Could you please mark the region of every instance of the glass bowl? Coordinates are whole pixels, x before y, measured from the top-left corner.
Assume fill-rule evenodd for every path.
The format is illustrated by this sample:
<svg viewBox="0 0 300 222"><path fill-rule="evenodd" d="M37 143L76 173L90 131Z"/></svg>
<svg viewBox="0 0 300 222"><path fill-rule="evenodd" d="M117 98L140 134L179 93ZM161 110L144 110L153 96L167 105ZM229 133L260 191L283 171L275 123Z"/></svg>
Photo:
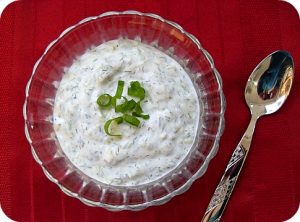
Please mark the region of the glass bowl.
<svg viewBox="0 0 300 222"><path fill-rule="evenodd" d="M166 20L155 14L142 13L135 11L126 11L124 12L109 12L93 17L86 18L77 24L68 28L55 40L47 47L44 53L34 66L31 77L26 87L26 97L23 112L25 123L25 134L31 146L32 153L34 158L42 168L46 176L60 187L62 191L71 196L77 198L87 205L103 207L111 211L128 210L141 210L149 206L162 204L187 190L195 180L204 174L210 161L217 152L220 138L224 128L224 122L225 100L223 95L221 78L214 66L213 60L207 51L203 49L198 40L192 35L182 29L178 24ZM196 89L201 108L200 113L200 121L196 141L186 157L177 167L165 176L146 184L135 186L115 186L102 183L86 175L74 166L64 154L56 137L53 127L53 109L56 93L65 70L76 58L84 53L89 48L110 40L119 38L134 39L153 46L166 53L179 62L189 75Z"/></svg>

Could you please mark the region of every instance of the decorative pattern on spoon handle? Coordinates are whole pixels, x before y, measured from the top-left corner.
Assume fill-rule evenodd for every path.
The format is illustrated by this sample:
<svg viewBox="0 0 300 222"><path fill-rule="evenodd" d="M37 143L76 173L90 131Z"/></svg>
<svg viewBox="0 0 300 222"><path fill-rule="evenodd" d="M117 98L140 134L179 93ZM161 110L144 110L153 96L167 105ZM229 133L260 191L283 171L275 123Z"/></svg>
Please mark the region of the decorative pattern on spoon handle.
<svg viewBox="0 0 300 222"><path fill-rule="evenodd" d="M203 218L201 222L216 222L220 221L221 216L226 206L233 189L235 185L246 158L250 147L255 126L258 116L252 114L252 117L248 127L245 132L242 138L234 151L227 166L222 178L217 187L207 209Z"/></svg>
<svg viewBox="0 0 300 222"><path fill-rule="evenodd" d="M240 143L235 150L228 164L224 174L218 186L217 187L213 196L206 211L204 218L203 217L202 222L215 222L219 221L222 214L225 208L232 191L237 180L240 171L244 162L247 152Z"/></svg>

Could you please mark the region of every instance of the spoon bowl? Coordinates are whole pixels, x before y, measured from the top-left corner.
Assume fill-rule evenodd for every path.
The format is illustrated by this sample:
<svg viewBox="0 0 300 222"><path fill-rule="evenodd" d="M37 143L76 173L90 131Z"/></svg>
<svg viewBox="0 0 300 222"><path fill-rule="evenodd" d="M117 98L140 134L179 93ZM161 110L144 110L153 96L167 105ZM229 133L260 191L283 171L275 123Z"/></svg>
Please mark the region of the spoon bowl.
<svg viewBox="0 0 300 222"><path fill-rule="evenodd" d="M276 112L283 104L288 96L291 88L294 74L294 65L293 60L291 56L288 52L284 51L276 51L271 54L259 63L250 76L247 82L245 90L245 98L248 105L252 114L255 113L259 116Z"/></svg>

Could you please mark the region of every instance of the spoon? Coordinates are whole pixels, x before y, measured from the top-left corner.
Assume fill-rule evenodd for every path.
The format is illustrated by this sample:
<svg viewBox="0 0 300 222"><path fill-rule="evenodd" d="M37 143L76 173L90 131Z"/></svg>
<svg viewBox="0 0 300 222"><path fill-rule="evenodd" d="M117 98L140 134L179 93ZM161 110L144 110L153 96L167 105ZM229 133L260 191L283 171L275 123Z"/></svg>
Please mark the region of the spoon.
<svg viewBox="0 0 300 222"><path fill-rule="evenodd" d="M294 73L294 66L292 57L287 51L275 51L264 59L258 65L253 71L248 80L245 90L245 99L251 112L251 119L249 125L239 143L233 153L228 164L220 182L217 187L201 222L215 222L219 221L230 197L246 158L251 144L252 138L256 123L259 117L276 112L284 103L288 96L292 85Z"/></svg>

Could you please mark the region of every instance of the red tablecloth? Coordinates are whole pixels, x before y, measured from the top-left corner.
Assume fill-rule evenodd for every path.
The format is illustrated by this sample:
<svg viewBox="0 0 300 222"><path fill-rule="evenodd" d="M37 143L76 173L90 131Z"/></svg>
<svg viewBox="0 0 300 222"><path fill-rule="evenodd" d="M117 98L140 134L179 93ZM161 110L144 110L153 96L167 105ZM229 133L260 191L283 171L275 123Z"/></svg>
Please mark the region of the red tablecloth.
<svg viewBox="0 0 300 222"><path fill-rule="evenodd" d="M300 196L300 90L300 21L296 11L291 5L277 0L159 0L146 1L138 0L23 0L11 4L3 13L0 22L0 43L1 49L0 66L0 201L3 209L11 218L18 221L81 222L151 222L168 221L179 222L183 221L196 222L201 219L213 192L232 152L242 135L250 116L243 95L246 80L257 63L268 54L278 49L288 50L293 55L296 66L295 80L291 94L283 108L277 113L259 120L253 141L251 151L222 221L235 222L278 222L290 218L298 207ZM122 11L130 9L156 13L163 17L181 24L185 29L195 35L212 55L221 74L227 103L225 132L222 138L218 154L212 161L205 175L194 183L187 192L174 198L166 204L137 212L110 212L104 209L87 207L78 200L64 195L57 186L46 178L38 164L34 161L24 135L22 110L25 88L35 61L41 56L47 45L61 33L64 29L86 17L112 10Z"/></svg>

